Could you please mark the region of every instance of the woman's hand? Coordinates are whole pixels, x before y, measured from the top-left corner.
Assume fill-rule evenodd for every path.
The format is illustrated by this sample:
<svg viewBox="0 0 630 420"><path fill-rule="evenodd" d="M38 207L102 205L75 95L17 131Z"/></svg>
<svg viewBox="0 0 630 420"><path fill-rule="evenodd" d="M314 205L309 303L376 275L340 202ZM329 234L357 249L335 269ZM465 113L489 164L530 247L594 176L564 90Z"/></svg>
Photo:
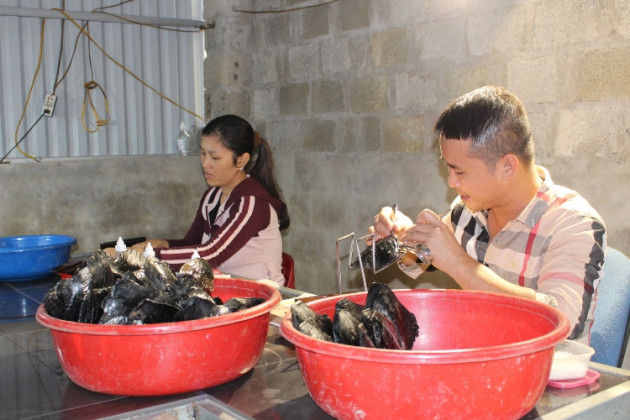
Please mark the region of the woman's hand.
<svg viewBox="0 0 630 420"><path fill-rule="evenodd" d="M116 258L117 256L117 254L115 248L111 247L107 248L102 249L102 251L106 253L113 258Z"/></svg>

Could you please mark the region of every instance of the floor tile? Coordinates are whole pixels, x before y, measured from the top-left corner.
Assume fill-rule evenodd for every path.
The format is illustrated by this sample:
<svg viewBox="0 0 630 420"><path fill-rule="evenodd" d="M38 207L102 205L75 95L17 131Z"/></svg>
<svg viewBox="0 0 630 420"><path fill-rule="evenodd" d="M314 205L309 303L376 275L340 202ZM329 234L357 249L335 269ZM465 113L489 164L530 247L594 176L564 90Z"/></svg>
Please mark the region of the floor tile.
<svg viewBox="0 0 630 420"><path fill-rule="evenodd" d="M0 323L13 322L27 320L33 320L36 312L44 297L50 288L58 281L59 277L54 274L41 280L26 282L4 282L0 283Z"/></svg>

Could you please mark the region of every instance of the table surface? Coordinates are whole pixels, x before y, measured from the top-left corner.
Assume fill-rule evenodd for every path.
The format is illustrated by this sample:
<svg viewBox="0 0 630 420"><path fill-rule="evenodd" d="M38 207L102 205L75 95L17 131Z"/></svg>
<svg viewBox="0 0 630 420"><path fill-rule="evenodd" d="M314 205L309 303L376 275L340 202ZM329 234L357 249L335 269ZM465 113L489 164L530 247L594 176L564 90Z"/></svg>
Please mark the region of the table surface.
<svg viewBox="0 0 630 420"><path fill-rule="evenodd" d="M111 416L123 418L133 413L144 413L190 401L199 401L207 398L228 410L235 410L231 415L236 418L274 419L305 418L316 420L331 418L316 405L310 397L303 382L293 345L284 339L276 326L271 325L264 350L260 360L253 370L230 382L213 388L191 393L162 397L122 397L91 392L71 382L59 364L48 329L33 321L0 323L0 392L0 418L80 418L85 419ZM523 418L535 419L582 400L630 380L630 372L595 364L591 365L602 373L599 381L591 386L570 390L555 389L548 387L535 408Z"/></svg>

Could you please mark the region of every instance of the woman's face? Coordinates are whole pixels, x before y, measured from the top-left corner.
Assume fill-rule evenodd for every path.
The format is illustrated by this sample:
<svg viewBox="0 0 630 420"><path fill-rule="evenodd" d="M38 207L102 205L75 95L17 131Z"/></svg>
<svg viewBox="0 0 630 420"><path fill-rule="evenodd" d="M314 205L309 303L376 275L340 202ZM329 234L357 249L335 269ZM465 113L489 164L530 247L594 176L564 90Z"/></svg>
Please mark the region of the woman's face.
<svg viewBox="0 0 630 420"><path fill-rule="evenodd" d="M200 145L201 151L200 153L201 163L207 184L212 187L220 187L225 190L230 191L246 177L245 171L241 170L247 162L247 153L238 158L235 166L232 151L224 146L219 140L219 134L202 135Z"/></svg>

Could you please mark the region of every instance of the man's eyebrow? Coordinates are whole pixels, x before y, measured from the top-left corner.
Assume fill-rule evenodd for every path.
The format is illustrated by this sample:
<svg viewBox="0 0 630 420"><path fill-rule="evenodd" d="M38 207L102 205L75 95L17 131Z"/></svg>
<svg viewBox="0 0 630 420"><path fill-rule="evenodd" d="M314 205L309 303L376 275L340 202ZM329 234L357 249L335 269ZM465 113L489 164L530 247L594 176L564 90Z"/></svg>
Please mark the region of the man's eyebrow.
<svg viewBox="0 0 630 420"><path fill-rule="evenodd" d="M448 162L444 159L443 155L440 154L440 159L449 167L453 169L457 169L460 168L456 165L452 164Z"/></svg>

